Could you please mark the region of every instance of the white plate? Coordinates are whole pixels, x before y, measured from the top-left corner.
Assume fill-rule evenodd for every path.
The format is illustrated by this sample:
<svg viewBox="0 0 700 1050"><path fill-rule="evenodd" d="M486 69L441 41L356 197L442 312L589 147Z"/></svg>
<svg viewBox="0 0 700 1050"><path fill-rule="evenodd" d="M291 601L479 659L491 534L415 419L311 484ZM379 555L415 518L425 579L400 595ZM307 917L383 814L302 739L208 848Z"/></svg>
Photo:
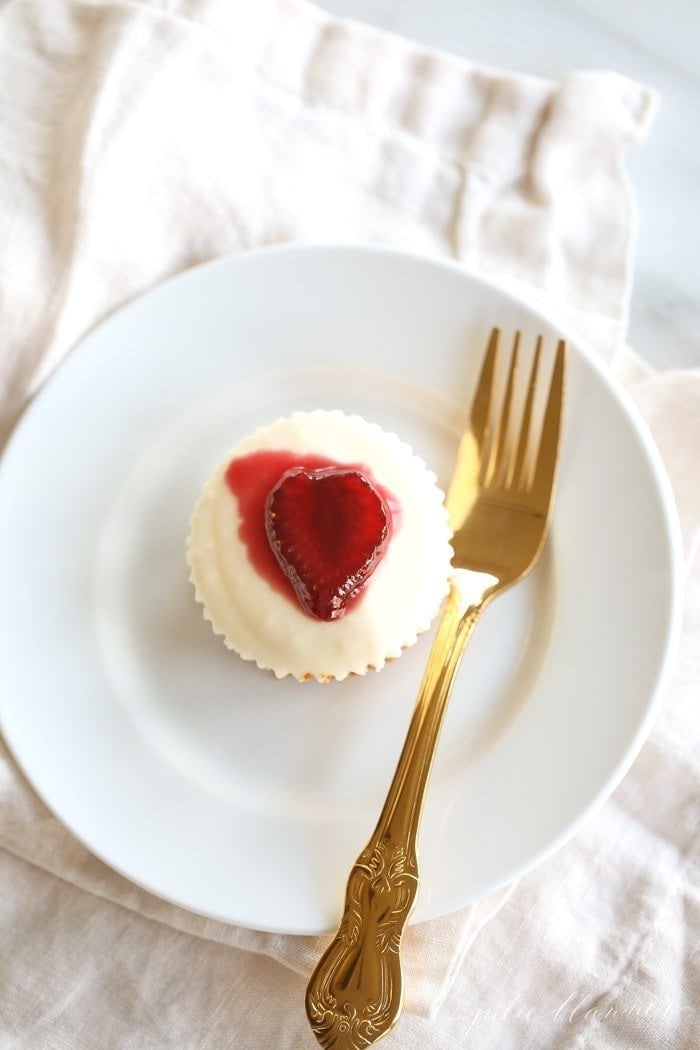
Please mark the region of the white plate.
<svg viewBox="0 0 700 1050"><path fill-rule="evenodd" d="M350 864L372 828L401 744L429 645L429 636L381 673L331 686L277 681L223 649L194 604L183 555L188 518L201 483L230 446L259 425L297 408L336 407L366 415L410 441L446 484L487 332L493 323L555 338L551 319L457 266L379 249L320 247L276 249L207 264L159 287L113 316L84 340L32 404L7 450L0 470L0 719L7 741L35 788L58 817L101 859L155 893L195 911L255 928L310 933L329 929L337 920ZM573 342L564 452L555 518L545 554L532 577L488 608L472 640L450 705L426 806L421 840L422 884L415 919L425 919L474 900L538 862L573 833L623 776L649 728L677 621L680 551L669 490L656 453L637 415L586 351Z"/></svg>

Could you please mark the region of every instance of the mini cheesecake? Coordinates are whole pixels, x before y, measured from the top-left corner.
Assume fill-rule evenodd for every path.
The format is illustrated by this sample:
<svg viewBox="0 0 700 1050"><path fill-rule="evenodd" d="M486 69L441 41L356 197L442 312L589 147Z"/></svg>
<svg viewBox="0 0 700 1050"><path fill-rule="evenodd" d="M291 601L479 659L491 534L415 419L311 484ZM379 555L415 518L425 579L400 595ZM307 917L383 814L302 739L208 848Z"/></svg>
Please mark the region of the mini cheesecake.
<svg viewBox="0 0 700 1050"><path fill-rule="evenodd" d="M429 627L447 591L452 553L444 497L423 461L400 438L357 416L320 410L308 413L299 412L259 429L228 453L203 488L192 517L186 552L196 596L213 628L230 649L280 678L336 680L382 667L409 646Z"/></svg>

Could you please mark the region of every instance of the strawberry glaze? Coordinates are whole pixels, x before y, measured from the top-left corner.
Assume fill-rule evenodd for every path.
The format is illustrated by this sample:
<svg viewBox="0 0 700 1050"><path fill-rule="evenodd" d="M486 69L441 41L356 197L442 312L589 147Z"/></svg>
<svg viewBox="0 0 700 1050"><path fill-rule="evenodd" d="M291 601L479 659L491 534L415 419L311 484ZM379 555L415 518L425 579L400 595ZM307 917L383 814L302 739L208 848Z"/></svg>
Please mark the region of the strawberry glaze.
<svg viewBox="0 0 700 1050"><path fill-rule="evenodd" d="M390 509L388 543L398 526L400 519L400 504L394 495L378 483L368 468L357 464L340 464L323 456L295 453L285 450L258 450L230 461L225 475L226 483L237 501L240 520L239 535L246 548L251 563L260 576L275 590L299 608L299 601L291 583L283 571L271 548L266 531L265 510L269 493L287 471L295 467L311 470L334 468L357 471L364 475L381 495ZM362 599L361 593L347 605L352 606Z"/></svg>

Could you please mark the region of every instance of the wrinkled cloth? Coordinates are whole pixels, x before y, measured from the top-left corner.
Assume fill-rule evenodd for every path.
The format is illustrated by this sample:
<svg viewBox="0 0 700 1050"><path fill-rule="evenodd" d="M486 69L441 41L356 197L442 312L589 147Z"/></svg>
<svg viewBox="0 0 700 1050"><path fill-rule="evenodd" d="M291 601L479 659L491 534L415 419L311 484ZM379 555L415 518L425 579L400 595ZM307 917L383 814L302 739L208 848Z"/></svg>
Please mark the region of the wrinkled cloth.
<svg viewBox="0 0 700 1050"><path fill-rule="evenodd" d="M695 1005L700 1000L699 781L700 502L696 463L700 439L700 371L656 375L624 347L635 228L634 201L623 169L625 150L645 135L655 108L654 92L616 73L576 72L556 82L481 67L333 17L297 0L116 0L112 2L13 0L0 13L0 318L0 438L8 435L23 409L82 335L112 311L174 273L213 257L282 242L379 242L461 260L550 304L608 363L635 399L661 450L677 501L685 547L687 586L682 636L661 715L634 765L612 797L565 847L516 883L462 911L410 927L405 937L406 1001L401 1023L383 1045L398 1048L478 1048L689 1047L700 1044ZM6 747L0 742L0 1043L3 1048L310 1048L316 1045L304 1018L303 989L325 940L260 933L193 915L130 884L91 855L35 796Z"/></svg>

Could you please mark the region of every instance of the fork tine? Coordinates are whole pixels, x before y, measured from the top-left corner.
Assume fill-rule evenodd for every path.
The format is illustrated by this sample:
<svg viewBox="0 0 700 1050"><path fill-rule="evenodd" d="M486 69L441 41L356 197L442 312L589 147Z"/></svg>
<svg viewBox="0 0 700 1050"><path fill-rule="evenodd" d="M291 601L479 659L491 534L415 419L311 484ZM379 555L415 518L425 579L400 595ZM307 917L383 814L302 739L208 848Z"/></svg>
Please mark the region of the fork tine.
<svg viewBox="0 0 700 1050"><path fill-rule="evenodd" d="M539 366L543 341L543 337L538 335L524 409L514 463L508 479L508 485L514 483L519 487L527 488L528 474L525 468L525 461L530 440L533 408L537 386Z"/></svg>
<svg viewBox="0 0 700 1050"><path fill-rule="evenodd" d="M488 437L489 424L495 375L497 370L500 337L501 333L499 328L494 327L491 332L485 356L483 361L475 394L473 399L470 417L470 428L480 450Z"/></svg>
<svg viewBox="0 0 700 1050"><path fill-rule="evenodd" d="M500 330L495 326L491 332L472 403L469 424L463 435L458 449L456 462L446 500L451 528L455 531L460 527L471 505L483 458L483 450L488 440L491 420L494 382L498 366Z"/></svg>
<svg viewBox="0 0 700 1050"><path fill-rule="evenodd" d="M559 437L562 409L565 367L567 350L565 340L559 339L544 418L531 486L531 494L533 501L543 513L548 509L558 457Z"/></svg>
<svg viewBox="0 0 700 1050"><path fill-rule="evenodd" d="M500 415L500 425L494 437L485 484L504 482L508 470L507 464L508 448L508 435L515 382L518 367L521 332L515 333L510 366L504 399Z"/></svg>

